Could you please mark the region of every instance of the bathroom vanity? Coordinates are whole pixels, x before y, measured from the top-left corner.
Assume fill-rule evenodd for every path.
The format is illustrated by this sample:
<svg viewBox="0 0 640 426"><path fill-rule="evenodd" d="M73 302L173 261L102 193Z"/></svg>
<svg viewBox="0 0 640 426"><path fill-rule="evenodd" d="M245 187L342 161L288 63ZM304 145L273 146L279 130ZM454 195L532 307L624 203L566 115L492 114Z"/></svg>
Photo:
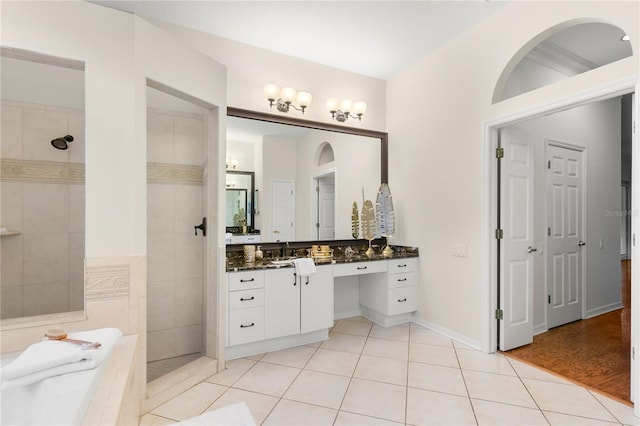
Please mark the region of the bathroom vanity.
<svg viewBox="0 0 640 426"><path fill-rule="evenodd" d="M358 281L360 314L383 327L409 322L417 308L417 250L410 253L395 254L391 257L375 256L356 256L349 258L337 258L329 263L316 263L317 272L307 277L296 276L293 265L274 265L267 261L253 265L227 268L228 302L228 316L226 342L226 356L230 359L311 343L328 339L328 331L334 324L334 291L347 278Z"/></svg>

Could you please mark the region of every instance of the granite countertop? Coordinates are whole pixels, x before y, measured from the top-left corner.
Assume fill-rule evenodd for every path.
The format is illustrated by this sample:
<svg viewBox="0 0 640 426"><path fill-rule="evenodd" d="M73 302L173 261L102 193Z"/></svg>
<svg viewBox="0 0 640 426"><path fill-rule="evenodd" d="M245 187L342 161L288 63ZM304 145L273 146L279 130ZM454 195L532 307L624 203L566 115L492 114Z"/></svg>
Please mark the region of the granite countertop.
<svg viewBox="0 0 640 426"><path fill-rule="evenodd" d="M343 249L339 248L335 249L333 259L329 260L316 260L315 265L322 265L361 262L387 260L419 257L418 248L414 247L396 246L391 246L394 253L390 256L383 256L379 249L370 257L360 250L350 255L345 254ZM286 268L293 267L293 263L276 265L271 263L271 259L266 259L252 263L245 263L241 257L231 258L227 257L226 268L226 272L232 272L252 270Z"/></svg>

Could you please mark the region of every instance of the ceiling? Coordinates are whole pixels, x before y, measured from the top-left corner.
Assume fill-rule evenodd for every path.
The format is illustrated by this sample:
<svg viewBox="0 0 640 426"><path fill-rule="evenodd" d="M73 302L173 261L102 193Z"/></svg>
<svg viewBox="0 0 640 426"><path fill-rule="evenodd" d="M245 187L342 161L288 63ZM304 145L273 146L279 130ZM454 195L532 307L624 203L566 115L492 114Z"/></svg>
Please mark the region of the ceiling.
<svg viewBox="0 0 640 426"><path fill-rule="evenodd" d="M164 21L318 63L372 77L385 80L506 5L507 1L455 0L439 1L195 1L188 0L172 1L126 0L93 1L89 2L136 14L141 17Z"/></svg>

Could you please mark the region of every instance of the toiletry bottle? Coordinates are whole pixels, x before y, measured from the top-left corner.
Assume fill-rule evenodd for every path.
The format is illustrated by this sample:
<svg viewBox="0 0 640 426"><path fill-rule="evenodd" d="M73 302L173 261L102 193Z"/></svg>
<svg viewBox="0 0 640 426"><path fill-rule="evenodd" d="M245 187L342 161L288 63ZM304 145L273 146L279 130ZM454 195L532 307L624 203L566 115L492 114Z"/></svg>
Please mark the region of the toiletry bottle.
<svg viewBox="0 0 640 426"><path fill-rule="evenodd" d="M258 261L262 261L263 259L263 253L261 249L261 246L257 246L257 250L255 252L255 260Z"/></svg>

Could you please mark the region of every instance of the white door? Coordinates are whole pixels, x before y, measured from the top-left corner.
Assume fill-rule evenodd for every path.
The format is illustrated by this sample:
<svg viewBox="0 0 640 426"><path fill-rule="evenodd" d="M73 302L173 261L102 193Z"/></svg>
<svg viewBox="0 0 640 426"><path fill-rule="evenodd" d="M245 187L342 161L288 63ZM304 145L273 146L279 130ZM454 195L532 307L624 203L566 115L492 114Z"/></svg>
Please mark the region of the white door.
<svg viewBox="0 0 640 426"><path fill-rule="evenodd" d="M318 180L318 188L317 192L318 198L318 220L317 224L318 234L318 240L331 240L335 239L335 180L331 177L324 177L319 179Z"/></svg>
<svg viewBox="0 0 640 426"><path fill-rule="evenodd" d="M307 277L299 277L301 296L301 310L300 333L306 333L329 328L333 326L334 308L334 288L332 272L332 266L328 265L321 265L317 267L317 272Z"/></svg>
<svg viewBox="0 0 640 426"><path fill-rule="evenodd" d="M294 230L294 181L273 180L271 184L271 190L272 198L271 203L272 207L271 211L272 217L272 241L292 241L295 235Z"/></svg>
<svg viewBox="0 0 640 426"><path fill-rule="evenodd" d="M500 201L500 228L504 231L500 246L500 307L502 311L502 319L500 323L500 350L507 350L533 342L533 258L535 250L533 246L534 214L533 208L534 186L534 167L533 139L528 135L509 129L501 129L501 145L504 150L504 156L501 160Z"/></svg>
<svg viewBox="0 0 640 426"><path fill-rule="evenodd" d="M547 146L547 182L546 186L547 212L547 327L550 328L578 320L582 318L583 276L583 252L585 243L583 241L583 212L584 186L583 153L580 148L560 146L550 142Z"/></svg>

